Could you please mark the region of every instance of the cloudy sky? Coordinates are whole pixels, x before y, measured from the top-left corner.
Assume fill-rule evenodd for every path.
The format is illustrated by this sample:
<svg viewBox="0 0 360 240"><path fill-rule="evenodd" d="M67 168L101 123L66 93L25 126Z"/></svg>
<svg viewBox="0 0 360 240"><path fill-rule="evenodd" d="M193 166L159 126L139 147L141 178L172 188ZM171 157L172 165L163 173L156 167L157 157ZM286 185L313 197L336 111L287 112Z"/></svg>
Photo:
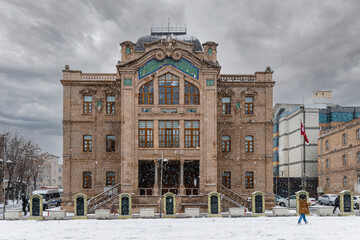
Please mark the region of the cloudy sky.
<svg viewBox="0 0 360 240"><path fill-rule="evenodd" d="M62 156L62 87L59 81L62 77L62 70L67 63L70 68L92 73L115 72L115 64L120 58L119 42L128 40L136 42L139 37L149 34L151 26L166 26L170 17L172 25L186 25L188 33L197 37L201 42L214 41L218 43L218 59L224 73L252 74L256 71L264 71L267 65L273 67L276 84L274 91L274 103L280 102L301 103L304 95L306 103L312 103L312 90L332 90L336 103L344 105L360 105L359 91L360 87L360 1L333 0L312 1L230 0L201 1L189 0L148 1L142 0L123 1L119 0L64 0L60 1L52 0L0 0L0 129L20 129L24 135L38 143L43 150L59 156Z"/></svg>

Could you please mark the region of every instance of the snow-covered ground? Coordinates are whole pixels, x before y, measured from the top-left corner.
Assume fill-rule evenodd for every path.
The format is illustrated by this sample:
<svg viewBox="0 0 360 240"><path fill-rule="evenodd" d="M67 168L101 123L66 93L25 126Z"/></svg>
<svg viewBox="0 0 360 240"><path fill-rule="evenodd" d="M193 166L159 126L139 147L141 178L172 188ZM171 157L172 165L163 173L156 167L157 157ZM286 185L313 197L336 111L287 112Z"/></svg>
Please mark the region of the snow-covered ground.
<svg viewBox="0 0 360 240"><path fill-rule="evenodd" d="M309 224L297 224L298 217L256 217L234 218L207 218L185 219L153 219L101 220L83 220L41 221L28 220L8 221L0 221L0 239L115 239L324 239L328 240L333 239L359 239L359 234L360 216L337 217L339 216L327 217L310 216L308 218Z"/></svg>

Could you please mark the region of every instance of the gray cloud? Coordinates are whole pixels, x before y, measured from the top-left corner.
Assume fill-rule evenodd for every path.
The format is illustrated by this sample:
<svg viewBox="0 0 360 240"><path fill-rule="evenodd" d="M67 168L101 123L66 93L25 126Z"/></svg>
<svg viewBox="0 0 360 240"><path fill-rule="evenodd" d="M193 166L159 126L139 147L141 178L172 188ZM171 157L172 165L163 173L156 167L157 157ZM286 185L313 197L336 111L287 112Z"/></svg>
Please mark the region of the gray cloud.
<svg viewBox="0 0 360 240"><path fill-rule="evenodd" d="M120 58L119 42L129 40L134 42L143 35L149 35L151 25L166 25L169 17L174 25L187 25L188 33L197 37L201 42L212 41L219 43L218 59L222 67L222 73L232 73L247 74L263 70L269 65L275 70L274 79L277 83L274 89L274 102L284 102L301 103L303 93L307 104L311 102L312 90L332 90L337 103L347 105L359 105L360 47L358 43L360 22L358 15L360 5L359 1L310 1L270 1L266 0L248 1L192 1L188 0L176 1L165 0L159 1L120 1L114 0L52 1L0 0L0 129L19 128L27 135L37 141L44 150L62 156L62 87L58 80L62 78L61 69L68 63L72 69L78 69L84 72L115 72L115 64Z"/></svg>

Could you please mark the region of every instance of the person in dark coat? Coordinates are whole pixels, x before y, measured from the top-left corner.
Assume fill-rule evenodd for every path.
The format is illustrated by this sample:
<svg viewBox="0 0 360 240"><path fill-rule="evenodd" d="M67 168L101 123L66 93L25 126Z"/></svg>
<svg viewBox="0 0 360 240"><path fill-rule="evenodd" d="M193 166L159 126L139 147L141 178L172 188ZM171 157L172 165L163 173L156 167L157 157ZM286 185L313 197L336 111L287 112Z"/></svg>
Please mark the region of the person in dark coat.
<svg viewBox="0 0 360 240"><path fill-rule="evenodd" d="M301 197L299 201L299 211L300 217L298 221L298 224L300 224L302 219L304 220L305 224L309 223L308 222L306 219L305 214L309 214L309 209L310 203L306 201L306 199L307 198Z"/></svg>
<svg viewBox="0 0 360 240"><path fill-rule="evenodd" d="M26 197L25 196L24 194L22 197L22 211L24 212L24 216L28 215L27 214L27 210L26 212L27 209L28 201Z"/></svg>
<svg viewBox="0 0 360 240"><path fill-rule="evenodd" d="M340 210L340 195L338 196L337 197L335 200L333 212L334 215L336 210L338 207Z"/></svg>

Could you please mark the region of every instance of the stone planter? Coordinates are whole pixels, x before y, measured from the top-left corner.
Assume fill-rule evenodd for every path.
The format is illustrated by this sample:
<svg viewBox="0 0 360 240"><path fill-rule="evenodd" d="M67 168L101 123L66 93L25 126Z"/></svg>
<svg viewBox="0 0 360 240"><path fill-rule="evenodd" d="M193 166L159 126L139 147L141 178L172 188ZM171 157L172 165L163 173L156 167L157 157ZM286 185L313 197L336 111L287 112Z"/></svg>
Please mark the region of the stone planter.
<svg viewBox="0 0 360 240"><path fill-rule="evenodd" d="M11 211L6 211L5 214L5 219L8 220L17 220L21 218L22 216L22 211L20 210L9 210Z"/></svg>
<svg viewBox="0 0 360 240"><path fill-rule="evenodd" d="M274 215L279 216L284 216L289 215L289 209L285 207L275 206L277 207L274 207L272 208L273 212Z"/></svg>
<svg viewBox="0 0 360 240"><path fill-rule="evenodd" d="M146 209L140 209L140 218L154 218L155 216L155 214L154 209L150 208Z"/></svg>
<svg viewBox="0 0 360 240"><path fill-rule="evenodd" d="M321 206L317 207L317 214L320 216L326 216L333 215L333 207L331 206Z"/></svg>
<svg viewBox="0 0 360 240"><path fill-rule="evenodd" d="M185 213L186 217L199 217L200 215L200 213L199 208L185 208Z"/></svg>
<svg viewBox="0 0 360 240"><path fill-rule="evenodd" d="M64 219L66 218L66 214L67 212L63 210L52 210L50 211L49 212L49 218L52 219Z"/></svg>
<svg viewBox="0 0 360 240"><path fill-rule="evenodd" d="M229 208L229 215L232 217L238 217L242 216L242 218L245 214L245 208L243 207L232 207L234 208Z"/></svg>
<svg viewBox="0 0 360 240"><path fill-rule="evenodd" d="M96 209L95 212L95 218L98 219L106 219L110 218L110 210L108 209Z"/></svg>

